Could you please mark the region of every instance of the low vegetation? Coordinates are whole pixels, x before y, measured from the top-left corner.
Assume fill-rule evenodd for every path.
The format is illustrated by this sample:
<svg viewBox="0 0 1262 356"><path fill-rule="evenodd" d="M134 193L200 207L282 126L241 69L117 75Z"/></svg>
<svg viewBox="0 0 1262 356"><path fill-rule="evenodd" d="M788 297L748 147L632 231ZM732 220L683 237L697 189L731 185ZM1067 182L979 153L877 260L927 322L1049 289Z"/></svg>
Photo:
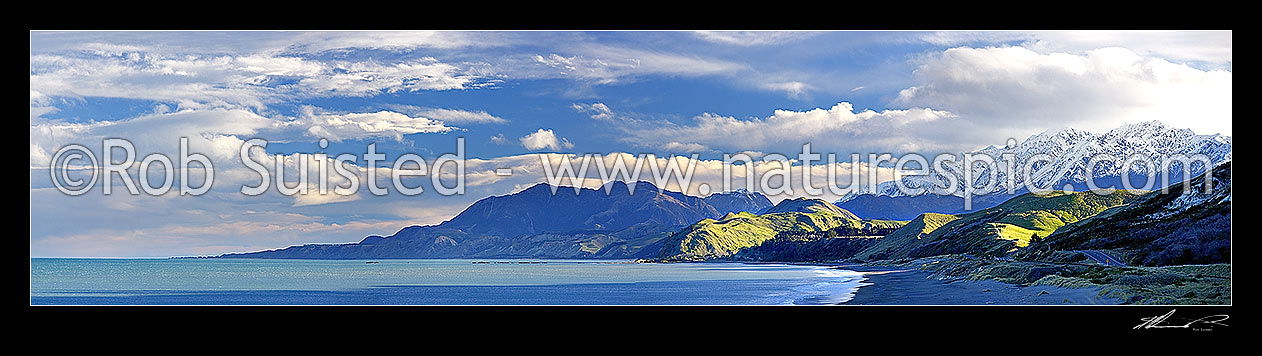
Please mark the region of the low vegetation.
<svg viewBox="0 0 1262 356"><path fill-rule="evenodd" d="M1128 264L1149 266L1230 263L1231 227L1231 161L1214 169L1211 173L1191 180L1191 191L1185 191L1182 183L1172 185L1167 193L1151 192L1131 204L1109 210L1050 235L1040 248L1019 252L1019 258L1045 260L1058 251L1087 250L1109 250ZM1202 189L1206 179L1212 179L1213 193L1206 194Z"/></svg>
<svg viewBox="0 0 1262 356"><path fill-rule="evenodd" d="M661 261L717 260L780 262L823 262L846 261L889 266L912 267L929 271L934 277L991 280L1015 284L1099 289L1101 294L1129 304L1230 304L1230 161L1192 182L1197 189L1205 179L1213 179L1219 190L1213 193L1184 193L1181 187L1172 187L1170 193L1113 191L1101 195L1093 192L1056 192L1020 195L991 208L960 215L925 213L908 222L859 219L849 212L825 202L807 199L787 200L759 215L744 212L701 221L664 239ZM1099 253L1133 266L1105 266L1089 260L1083 252L1087 250L1099 258Z"/></svg>
<svg viewBox="0 0 1262 356"><path fill-rule="evenodd" d="M1155 267L1116 267L1085 263L1056 263L986 259L960 255L948 255L914 259L888 260L869 264L882 266L920 269L931 273L932 278L944 279L961 278L972 280L991 280L1020 285L1042 285L1069 288L1098 288L1101 296L1116 298L1126 304L1231 304L1231 264L1195 265Z"/></svg>

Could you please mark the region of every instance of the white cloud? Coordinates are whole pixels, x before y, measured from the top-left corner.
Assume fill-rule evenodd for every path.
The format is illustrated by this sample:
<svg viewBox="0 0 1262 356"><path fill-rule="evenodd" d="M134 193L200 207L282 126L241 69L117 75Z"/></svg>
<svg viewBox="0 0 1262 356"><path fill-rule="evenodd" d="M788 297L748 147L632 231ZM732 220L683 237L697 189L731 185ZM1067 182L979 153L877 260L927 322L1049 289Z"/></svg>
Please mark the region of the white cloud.
<svg viewBox="0 0 1262 356"><path fill-rule="evenodd" d="M359 193L345 195L337 194L330 191L323 194L318 193L318 186L314 184L308 184L309 194L298 194L294 195L294 207L299 207L344 202L355 201L360 199Z"/></svg>
<svg viewBox="0 0 1262 356"><path fill-rule="evenodd" d="M524 147L530 150L541 150L546 148L555 151L559 151L563 149L569 149L575 146L565 138L560 138L550 129L540 129L535 132L520 138L519 140Z"/></svg>
<svg viewBox="0 0 1262 356"><path fill-rule="evenodd" d="M1029 135L1056 125L1099 131L1110 129L1126 123L1157 119L1176 127L1187 127L1203 134L1214 133L1231 134L1232 75L1230 71L1202 70L1156 58L1145 57L1123 48L1104 48L1091 50L1081 55L1062 53L1043 54L1023 47L979 48L959 47L925 59L915 73L919 83L902 91L896 100L898 104L948 110L965 118L980 129L985 128L995 133ZM997 140L999 135L988 135Z"/></svg>
<svg viewBox="0 0 1262 356"><path fill-rule="evenodd" d="M503 145L508 143L508 141L506 137L501 133L494 135L490 138L490 142L491 142L498 145Z"/></svg>
<svg viewBox="0 0 1262 356"><path fill-rule="evenodd" d="M389 137L398 141L402 141L402 135L420 133L445 133L455 129L440 122L423 117L414 117L391 111L381 111L368 113L329 114L316 112L310 107L306 107L299 119L286 123L286 125L296 125L300 128L305 128L307 136L318 138L325 138L335 141L376 137Z"/></svg>
<svg viewBox="0 0 1262 356"><path fill-rule="evenodd" d="M692 33L701 39L711 42L743 46L757 46L762 45L785 44L793 42L819 34L818 32L795 31L695 31Z"/></svg>
<svg viewBox="0 0 1262 356"><path fill-rule="evenodd" d="M462 89L479 86L475 77L462 73L459 68L428 57L396 62L321 60L265 54L228 55L182 55L135 52L116 54L100 52L79 52L65 55L35 54L31 56L30 90L43 96L127 98L176 103L183 108L223 107L263 109L267 103L298 98L340 96L367 96L385 93Z"/></svg>
<svg viewBox="0 0 1262 356"><path fill-rule="evenodd" d="M957 148L954 138L933 132L949 132L933 128L950 124L936 121L956 119L954 115L948 112L921 108L904 110L864 111L856 113L850 103L842 102L828 109L818 108L805 111L777 110L767 118L740 119L708 113L697 116L691 125L681 125L668 122L657 122L623 126L624 140L635 145L673 150L690 151L713 149L730 151L755 150L778 152L799 152L801 144L812 143L815 149L847 150L876 149L887 150L893 148L904 150Z"/></svg>
<svg viewBox="0 0 1262 356"><path fill-rule="evenodd" d="M173 157L179 153L179 138L188 137L190 151L206 153L213 161L233 159L241 141L237 136L252 136L264 130L271 130L278 127L276 121L244 110L211 109L207 110L186 110L172 113L150 114L130 119L114 121L101 121L86 123L34 122L30 125L30 143L40 149L31 148L31 167L49 167L48 158L43 153L56 151L64 145L74 143L83 144L97 151L104 138L125 138L135 146L138 156L156 152L165 153ZM235 143L238 147L230 147Z"/></svg>
<svg viewBox="0 0 1262 356"><path fill-rule="evenodd" d="M1047 31L1036 33L1037 40L1025 46L1042 53L1062 52L1079 53L1099 48L1112 47L1123 47L1142 55L1158 57L1173 61L1188 61L1214 63L1232 63L1232 31Z"/></svg>
<svg viewBox="0 0 1262 356"><path fill-rule="evenodd" d="M405 91L414 92L421 90L449 90L466 88L473 85L473 77L458 73L458 68L452 65L440 62L433 58L426 57L418 60L398 63L380 63L372 61L340 61L329 63L328 71L318 76L305 77L300 83L307 92L319 96L325 95L336 96L367 96Z"/></svg>
<svg viewBox="0 0 1262 356"><path fill-rule="evenodd" d="M692 143L669 142L661 145L660 149L669 152L696 153L712 151L709 147L700 144Z"/></svg>
<svg viewBox="0 0 1262 356"><path fill-rule="evenodd" d="M949 46L1007 43L1018 43L1022 46L1042 54L1061 53L1083 54L1094 49L1113 47L1122 47L1145 56L1157 57L1173 61L1187 61L1220 64L1232 62L1232 31L1090 31L1041 31L1021 32L999 31L946 31L921 34L919 39L936 45Z"/></svg>
<svg viewBox="0 0 1262 356"><path fill-rule="evenodd" d="M60 110L54 106L53 107L52 99L35 90L30 90L30 119L33 121L40 119L43 115L53 113Z"/></svg>
<svg viewBox="0 0 1262 356"><path fill-rule="evenodd" d="M451 109L436 108L418 111L417 115L449 123L507 123L508 121L504 119L490 114L484 111L470 111Z"/></svg>
<svg viewBox="0 0 1262 356"><path fill-rule="evenodd" d="M392 111L383 111L364 113L329 113L313 107L304 107L298 117L292 120L282 117L266 117L247 110L229 109L182 110L177 112L148 114L130 119L84 123L42 122L31 123L30 142L44 152L53 152L65 144L99 142L105 138L118 137L127 139L135 145L138 152L161 152L169 154L177 153L179 138L186 137L190 139L190 149L205 152L215 159L235 158L243 138L258 137L277 142L307 139L327 138L335 141L379 137L400 140L402 135L420 133L445 133L456 129L439 122L421 117L412 117ZM32 149L32 165L36 165L36 150ZM46 161L38 166L48 166Z"/></svg>
<svg viewBox="0 0 1262 356"><path fill-rule="evenodd" d="M591 118L596 120L609 121L614 119L614 115L612 111L609 107L602 103L596 102L598 103L588 104L576 103L572 105L573 109L579 112L590 114Z"/></svg>
<svg viewBox="0 0 1262 356"><path fill-rule="evenodd" d="M508 43L502 34L490 32L426 31L345 31L341 32L309 32L300 34L293 39L288 50L316 53L334 50L363 49L406 50L422 48L455 49L469 47L485 47L500 46Z"/></svg>
<svg viewBox="0 0 1262 356"><path fill-rule="evenodd" d="M273 142L284 142L312 136L339 139L390 137L398 139L400 135L421 132L445 132L453 129L433 121L388 111L365 113L329 114L308 107L299 118L291 120L264 117L245 110L187 110L170 113L150 114L132 119L83 123L45 122L31 125L30 161L32 188L52 186L47 172L52 152L69 143L84 144L102 160L101 143L104 138L123 137L134 145L137 162L151 153L163 154L178 163L180 137L189 138L189 152L206 155L214 164L215 182L212 192L236 194L243 185L256 185L259 179L257 173L245 167L239 155L246 138L258 137ZM269 155L262 149L253 149L249 159L273 168L278 160L284 169L285 179L292 186L301 170L297 154ZM292 206L309 206L354 200L358 197L321 194L309 185L308 193L286 197L258 198L264 200L292 200ZM306 170L309 177L319 177L319 160L307 154ZM344 177L331 173L327 175L330 187L348 183ZM366 182L366 168L352 165L352 172L358 172L361 182ZM149 170L149 176L163 179L161 170ZM140 176L136 163L128 170L133 177ZM389 168L378 168L379 177L388 177ZM195 166L191 169L196 180L201 178L200 169ZM335 163L330 156L324 164L330 171Z"/></svg>
<svg viewBox="0 0 1262 356"><path fill-rule="evenodd" d="M806 90L810 88L810 85L799 81L791 81L789 82L773 82L760 84L760 87L765 90L776 91L782 92L791 98L799 98Z"/></svg>
<svg viewBox="0 0 1262 356"><path fill-rule="evenodd" d="M748 65L713 58L603 45L585 44L574 48L573 54L565 55L554 53L543 55L535 55L531 57L534 67L517 65L505 69L521 77L552 78L558 77L589 81L599 84L609 84L631 80L639 76L656 75L695 77L700 76L730 74L748 69Z"/></svg>

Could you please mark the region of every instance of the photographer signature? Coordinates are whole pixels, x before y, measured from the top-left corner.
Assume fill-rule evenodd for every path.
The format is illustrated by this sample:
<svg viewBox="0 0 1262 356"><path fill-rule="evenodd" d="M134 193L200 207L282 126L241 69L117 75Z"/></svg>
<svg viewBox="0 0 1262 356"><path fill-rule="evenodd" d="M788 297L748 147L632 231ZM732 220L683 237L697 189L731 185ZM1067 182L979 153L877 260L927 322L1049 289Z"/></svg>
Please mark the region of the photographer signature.
<svg viewBox="0 0 1262 356"><path fill-rule="evenodd" d="M1222 323L1230 317L1228 315L1222 314L1206 316L1183 324L1172 323L1162 325L1168 321L1173 322L1177 320L1188 320L1186 319L1169 319L1175 313L1176 309L1172 309L1171 311L1160 316L1141 318L1143 322L1132 329L1184 329L1207 330L1215 326L1228 326ZM1200 325L1200 327L1193 327L1196 325Z"/></svg>

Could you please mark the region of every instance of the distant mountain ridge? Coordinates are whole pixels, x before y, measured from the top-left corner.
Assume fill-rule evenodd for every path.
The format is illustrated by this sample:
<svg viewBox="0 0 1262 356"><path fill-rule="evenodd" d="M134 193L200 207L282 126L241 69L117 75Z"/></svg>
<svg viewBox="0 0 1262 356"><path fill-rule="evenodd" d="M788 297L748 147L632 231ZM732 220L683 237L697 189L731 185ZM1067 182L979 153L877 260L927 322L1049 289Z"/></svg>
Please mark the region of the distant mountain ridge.
<svg viewBox="0 0 1262 356"><path fill-rule="evenodd" d="M849 200L838 202L836 206L851 212L860 217L872 219L911 220L924 213L960 214L992 207L1018 195L1004 192L994 192L990 194L972 197L972 210L965 210L964 198L956 196L928 194L917 196L892 196L868 194L853 196Z"/></svg>
<svg viewBox="0 0 1262 356"><path fill-rule="evenodd" d="M607 195L603 189L580 188L576 194L571 187L559 187L555 195L552 186L542 183L513 194L488 197L475 202L455 217L437 225L405 227L391 236L370 236L355 244L294 246L285 249L226 255L222 257L281 258L441 258L484 257L593 258L635 258L637 252L668 233L701 220L717 218L729 213L746 211L760 211L772 205L762 193L742 191L712 194L703 198L661 189L648 182L636 182L631 193L627 183L615 181Z"/></svg>
<svg viewBox="0 0 1262 356"><path fill-rule="evenodd" d="M743 188L731 192L712 194L703 198L704 201L714 207L719 213L723 214L739 212L747 212L756 213L773 206L773 204L763 193L751 192Z"/></svg>
<svg viewBox="0 0 1262 356"><path fill-rule="evenodd" d="M854 214L826 201L820 199L806 198L797 198L795 199L784 199L779 203L760 212L759 214L782 213L790 212L809 213L825 211L844 218L854 220L860 220L860 218Z"/></svg>
<svg viewBox="0 0 1262 356"><path fill-rule="evenodd" d="M702 218L722 216L720 212L702 198L685 195L681 193L661 190L647 182L636 183L634 193L628 193L626 183L614 182L612 189L607 196L601 189L582 189L576 194L569 188L560 188L554 195L549 185L541 183L514 194L484 198L471 205L455 217L438 226L465 231L510 237L545 232L562 232L580 230L619 230L640 224L686 225Z"/></svg>

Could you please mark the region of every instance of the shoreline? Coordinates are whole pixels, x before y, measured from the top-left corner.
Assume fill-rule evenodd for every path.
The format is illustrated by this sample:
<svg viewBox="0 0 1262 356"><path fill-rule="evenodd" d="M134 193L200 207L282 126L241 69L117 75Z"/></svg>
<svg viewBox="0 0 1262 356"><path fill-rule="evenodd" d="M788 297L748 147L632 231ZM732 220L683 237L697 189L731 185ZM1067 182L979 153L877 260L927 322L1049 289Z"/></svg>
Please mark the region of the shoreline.
<svg viewBox="0 0 1262 356"><path fill-rule="evenodd" d="M723 264L809 266L825 269L859 272L861 277L848 293L851 297L839 305L1060 305L1193 304L1212 305L1221 304L1222 295L1230 296L1230 265L1194 265L1159 267L1125 267L1062 265L1048 267L1046 263L979 260L965 256L947 256L888 264L832 261L823 262L724 261L720 260L664 262L643 260L599 259L566 260L536 259L479 260L469 259L417 259L422 260L460 260L476 265L481 263L510 264L590 263L599 264L635 264L712 263ZM360 259L337 260L371 264L378 261ZM119 259L79 258L70 260L115 260ZM62 258L32 258L31 260L58 260ZM413 260L409 259L381 259L382 263L387 260ZM253 259L258 260L290 260L286 259Z"/></svg>
<svg viewBox="0 0 1262 356"><path fill-rule="evenodd" d="M861 265L833 265L832 268L856 271L864 274L864 280L851 299L838 305L1118 305L1124 302L1120 299L1100 296L1100 288L1068 288L1052 286L1023 286L991 280L970 280L963 277L942 280L931 278L931 272L915 269L865 266Z"/></svg>

